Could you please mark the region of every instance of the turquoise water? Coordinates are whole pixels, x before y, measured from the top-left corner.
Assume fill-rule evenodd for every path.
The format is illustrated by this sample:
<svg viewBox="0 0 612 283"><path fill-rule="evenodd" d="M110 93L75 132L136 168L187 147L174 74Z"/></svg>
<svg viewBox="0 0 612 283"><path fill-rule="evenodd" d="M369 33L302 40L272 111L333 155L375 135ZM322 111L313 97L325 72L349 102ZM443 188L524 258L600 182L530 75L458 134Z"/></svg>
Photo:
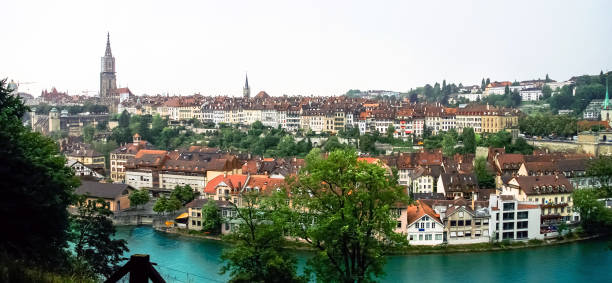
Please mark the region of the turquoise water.
<svg viewBox="0 0 612 283"><path fill-rule="evenodd" d="M599 240L556 246L508 251L479 253L396 256L389 257L385 270L388 275L380 281L385 282L494 282L498 283L513 282L612 282L612 252L607 249L607 242ZM156 268L168 282L225 282L228 276L217 274L221 263L219 258L224 245L218 241L194 239L158 232L147 226L137 227L118 227L117 236L128 241L130 254L139 253L150 254L152 261L158 264ZM298 257L302 265L309 254L299 252Z"/></svg>

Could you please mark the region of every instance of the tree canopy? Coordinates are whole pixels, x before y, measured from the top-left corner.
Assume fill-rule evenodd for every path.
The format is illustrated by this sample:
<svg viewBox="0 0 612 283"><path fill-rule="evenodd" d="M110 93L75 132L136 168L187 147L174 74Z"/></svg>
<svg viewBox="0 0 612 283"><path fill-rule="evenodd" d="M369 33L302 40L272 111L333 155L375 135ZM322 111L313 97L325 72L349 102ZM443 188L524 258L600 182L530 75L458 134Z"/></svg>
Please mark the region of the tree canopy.
<svg viewBox="0 0 612 283"><path fill-rule="evenodd" d="M308 261L308 266L315 272L317 279L323 282L360 282L371 281L373 277L382 275L385 259L382 255L391 248L405 244L405 237L394 232L397 223L392 211L394 206L405 198L405 192L393 179L391 175L378 165L357 161L357 154L351 150L339 150L329 153L327 158L322 157L319 150L314 149L306 158L306 165L298 180L292 186L292 201L295 211L308 211L308 213L298 214L291 222L295 223L294 233L320 252Z"/></svg>

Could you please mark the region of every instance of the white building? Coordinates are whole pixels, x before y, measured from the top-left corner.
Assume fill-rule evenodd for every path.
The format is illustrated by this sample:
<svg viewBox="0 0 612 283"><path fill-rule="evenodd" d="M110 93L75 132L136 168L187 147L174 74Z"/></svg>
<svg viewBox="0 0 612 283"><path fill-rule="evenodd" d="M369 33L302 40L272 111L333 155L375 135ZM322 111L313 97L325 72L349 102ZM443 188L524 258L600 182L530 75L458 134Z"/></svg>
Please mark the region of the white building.
<svg viewBox="0 0 612 283"><path fill-rule="evenodd" d="M540 232L541 211L539 205L534 202L526 202L518 201L514 196L508 195L491 195L489 201L489 209L491 216L489 228L489 233L496 241L511 240L520 240L543 239L544 237Z"/></svg>
<svg viewBox="0 0 612 283"><path fill-rule="evenodd" d="M407 216L407 235L410 245L438 245L443 243L444 225L436 213L431 207L419 200L417 200L415 205L408 206L406 214Z"/></svg>
<svg viewBox="0 0 612 283"><path fill-rule="evenodd" d="M524 101L539 101L543 94L541 89L535 88L530 88L526 89L520 90L521 100Z"/></svg>

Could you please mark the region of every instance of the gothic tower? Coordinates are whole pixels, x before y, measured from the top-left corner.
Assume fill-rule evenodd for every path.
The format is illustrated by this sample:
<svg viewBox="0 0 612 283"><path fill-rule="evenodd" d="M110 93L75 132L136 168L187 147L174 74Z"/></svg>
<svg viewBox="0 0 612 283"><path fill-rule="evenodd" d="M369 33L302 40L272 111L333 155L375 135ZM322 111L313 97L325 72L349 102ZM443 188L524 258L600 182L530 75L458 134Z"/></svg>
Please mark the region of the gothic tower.
<svg viewBox="0 0 612 283"><path fill-rule="evenodd" d="M245 85L243 89L243 97L248 99L250 96L250 89L248 83L248 75L246 75Z"/></svg>
<svg viewBox="0 0 612 283"><path fill-rule="evenodd" d="M110 44L109 34L107 34L107 42L106 46L105 55L101 59L100 87L100 93L99 91L100 98L106 99L107 98L111 98L115 92L116 88L115 58L112 56Z"/></svg>

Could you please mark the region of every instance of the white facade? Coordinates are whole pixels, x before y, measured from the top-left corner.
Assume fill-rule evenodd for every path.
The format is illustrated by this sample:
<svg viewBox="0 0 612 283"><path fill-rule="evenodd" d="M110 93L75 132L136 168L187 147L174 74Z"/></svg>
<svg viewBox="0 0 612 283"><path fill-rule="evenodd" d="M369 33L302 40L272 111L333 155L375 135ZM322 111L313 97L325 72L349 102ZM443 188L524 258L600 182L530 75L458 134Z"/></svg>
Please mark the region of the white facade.
<svg viewBox="0 0 612 283"><path fill-rule="evenodd" d="M125 183L133 187L138 189L147 188L152 188L153 186L153 176L152 172L148 171L127 171L126 174L125 179Z"/></svg>
<svg viewBox="0 0 612 283"><path fill-rule="evenodd" d="M175 172L165 172L159 174L160 187L169 190L173 190L177 185L182 186L189 185L193 189L203 193L203 190L206 185L206 176L201 174L196 174L190 175L189 173Z"/></svg>
<svg viewBox="0 0 612 283"><path fill-rule="evenodd" d="M541 211L535 202L520 202L515 199L509 200L504 200L499 196L491 194L489 202L489 208L491 215L490 226L489 224L490 235L494 237L496 241L511 240L519 240L542 239L545 237L540 232Z"/></svg>
<svg viewBox="0 0 612 283"><path fill-rule="evenodd" d="M444 227L442 223L431 217L427 215L423 215L422 217L407 226L407 235L410 245L438 245L443 243L443 239Z"/></svg>
<svg viewBox="0 0 612 283"><path fill-rule="evenodd" d="M523 101L539 101L543 94L541 89L525 89L520 91L521 99Z"/></svg>

